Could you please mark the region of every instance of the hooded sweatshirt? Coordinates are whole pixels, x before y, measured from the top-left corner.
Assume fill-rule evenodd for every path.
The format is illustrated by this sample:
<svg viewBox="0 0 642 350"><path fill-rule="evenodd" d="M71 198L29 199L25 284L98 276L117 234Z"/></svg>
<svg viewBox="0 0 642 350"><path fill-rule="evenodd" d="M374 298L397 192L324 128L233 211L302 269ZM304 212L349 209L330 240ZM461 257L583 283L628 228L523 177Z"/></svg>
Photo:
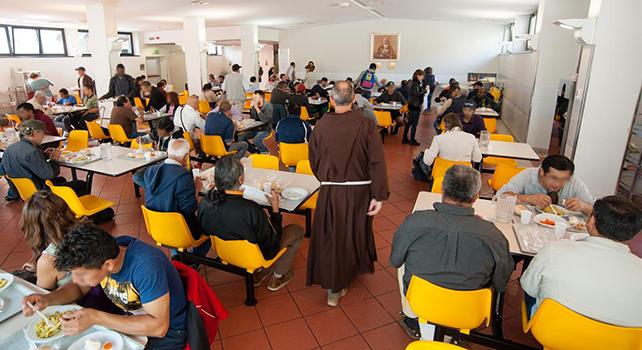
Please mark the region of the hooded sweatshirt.
<svg viewBox="0 0 642 350"><path fill-rule="evenodd" d="M194 238L199 238L201 233L201 229L196 216L197 205L194 181L191 173L180 165L181 164L171 159L167 159L164 163L151 166L145 171L144 180L145 204L148 209L160 212L180 212L184 217L189 227Z"/></svg>

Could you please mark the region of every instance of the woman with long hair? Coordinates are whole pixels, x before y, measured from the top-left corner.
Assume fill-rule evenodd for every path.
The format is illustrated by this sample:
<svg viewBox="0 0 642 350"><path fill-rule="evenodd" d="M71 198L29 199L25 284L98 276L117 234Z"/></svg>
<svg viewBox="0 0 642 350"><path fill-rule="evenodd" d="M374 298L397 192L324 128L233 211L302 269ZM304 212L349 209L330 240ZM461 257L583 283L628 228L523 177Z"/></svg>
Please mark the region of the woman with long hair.
<svg viewBox="0 0 642 350"><path fill-rule="evenodd" d="M168 93L167 91L167 97L165 109L163 112L170 114L173 116L175 112L177 107L180 106L179 99L179 97L177 93L173 91L169 91Z"/></svg>
<svg viewBox="0 0 642 350"><path fill-rule="evenodd" d="M424 80L424 71L418 68L413 75L410 88L410 95L407 101L408 102L409 116L408 123L405 125L402 142L404 144L419 145L415 137L418 124L423 104L424 97L426 93L426 86ZM408 139L408 131L410 131L410 139Z"/></svg>
<svg viewBox="0 0 642 350"><path fill-rule="evenodd" d="M482 160L482 156L477 139L471 134L464 132L462 124L459 115L455 113L449 113L444 116L443 120L445 128L445 132L434 137L430 148L424 152L423 161L427 166L432 165L437 156L452 161L479 162Z"/></svg>
<svg viewBox="0 0 642 350"><path fill-rule="evenodd" d="M49 290L55 289L71 281L71 273L57 271L54 267L55 256L57 247L63 238L78 221L64 200L50 192L40 191L32 195L24 205L20 222L21 228L25 235L25 239L33 254L32 260L36 266L36 283L39 287Z"/></svg>

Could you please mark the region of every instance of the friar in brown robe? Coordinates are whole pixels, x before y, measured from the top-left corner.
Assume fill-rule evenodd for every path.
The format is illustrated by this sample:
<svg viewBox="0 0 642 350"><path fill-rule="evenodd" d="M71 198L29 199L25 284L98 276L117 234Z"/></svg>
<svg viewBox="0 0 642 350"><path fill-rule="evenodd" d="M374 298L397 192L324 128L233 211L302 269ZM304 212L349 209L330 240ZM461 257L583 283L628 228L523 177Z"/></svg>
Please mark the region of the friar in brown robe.
<svg viewBox="0 0 642 350"><path fill-rule="evenodd" d="M365 117L361 112L351 109L355 98L352 84L342 81L337 83L335 89L341 98L332 99L336 112L326 114L316 125L312 134L309 146L309 157L312 170L322 184L319 194L314 220L307 265L307 285L319 284L325 289L337 293L350 285L357 274L374 272L374 262L377 258L373 234L373 217L381 208L381 201L388 199L389 192L383 146L374 121Z"/></svg>

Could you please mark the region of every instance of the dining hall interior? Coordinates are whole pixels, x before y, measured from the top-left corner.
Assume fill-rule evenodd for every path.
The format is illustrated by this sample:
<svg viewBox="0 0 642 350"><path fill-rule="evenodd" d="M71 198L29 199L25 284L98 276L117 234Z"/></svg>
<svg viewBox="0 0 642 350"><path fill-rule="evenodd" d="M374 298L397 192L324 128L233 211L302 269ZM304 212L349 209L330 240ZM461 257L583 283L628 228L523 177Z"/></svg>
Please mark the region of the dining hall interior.
<svg viewBox="0 0 642 350"><path fill-rule="evenodd" d="M281 0L269 2L254 0L3 0L0 4L0 349L46 350L222 349L227 350L378 350L545 349L566 350L642 350L642 84L641 1L631 0Z"/></svg>

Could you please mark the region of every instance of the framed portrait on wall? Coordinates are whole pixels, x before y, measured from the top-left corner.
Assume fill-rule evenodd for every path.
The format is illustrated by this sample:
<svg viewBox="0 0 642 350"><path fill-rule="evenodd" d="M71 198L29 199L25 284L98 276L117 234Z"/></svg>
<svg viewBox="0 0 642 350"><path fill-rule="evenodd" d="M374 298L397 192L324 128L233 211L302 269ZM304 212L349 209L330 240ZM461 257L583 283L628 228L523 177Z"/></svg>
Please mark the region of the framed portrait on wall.
<svg viewBox="0 0 642 350"><path fill-rule="evenodd" d="M397 33L392 34L378 33L371 33L371 45L370 60L389 61L395 61L399 59L400 55L400 35Z"/></svg>

